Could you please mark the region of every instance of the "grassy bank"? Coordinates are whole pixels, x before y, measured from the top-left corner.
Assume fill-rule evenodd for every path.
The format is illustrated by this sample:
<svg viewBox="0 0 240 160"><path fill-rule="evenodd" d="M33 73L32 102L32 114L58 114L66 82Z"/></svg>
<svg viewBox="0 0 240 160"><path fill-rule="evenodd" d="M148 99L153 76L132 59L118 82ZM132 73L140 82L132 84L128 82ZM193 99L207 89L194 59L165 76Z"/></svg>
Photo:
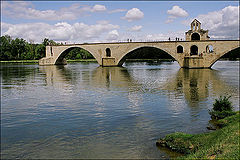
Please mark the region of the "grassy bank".
<svg viewBox="0 0 240 160"><path fill-rule="evenodd" d="M10 60L8 61L0 61L0 63L38 63L38 60Z"/></svg>
<svg viewBox="0 0 240 160"><path fill-rule="evenodd" d="M37 63L40 61L38 60L11 60L7 61L0 61L0 63ZM67 62L96 62L96 60L94 59L78 59L74 60L67 60Z"/></svg>
<svg viewBox="0 0 240 160"><path fill-rule="evenodd" d="M184 133L175 133L167 135L166 137L157 141L157 145L161 146L165 146L169 148L174 151L184 153L185 155L177 158L182 159L194 159L198 158L205 159L213 159L217 158L222 159L239 159L239 112L236 113L238 114L223 119L218 121L218 124L223 128L211 132L193 135Z"/></svg>
<svg viewBox="0 0 240 160"><path fill-rule="evenodd" d="M174 61L171 59L128 59L125 61L132 62L137 62L152 61ZM0 63L38 63L38 60L10 60L8 61L0 61ZM77 59L73 60L69 59L69 60L66 61L69 62L96 62L96 59Z"/></svg>

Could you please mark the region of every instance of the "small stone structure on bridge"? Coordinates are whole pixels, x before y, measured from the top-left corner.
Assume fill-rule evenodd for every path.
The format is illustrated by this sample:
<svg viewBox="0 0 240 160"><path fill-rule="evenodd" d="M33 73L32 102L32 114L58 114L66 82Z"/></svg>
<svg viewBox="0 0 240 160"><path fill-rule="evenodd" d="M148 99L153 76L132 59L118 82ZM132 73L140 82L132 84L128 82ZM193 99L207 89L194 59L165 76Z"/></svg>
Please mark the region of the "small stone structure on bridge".
<svg viewBox="0 0 240 160"><path fill-rule="evenodd" d="M187 68L211 68L212 65L225 54L230 51L239 47L240 40L209 40L208 31L201 29L201 23L197 20L195 18L191 24L191 30L185 33L186 41L170 41L148 42L133 42L111 43L94 43L76 44L66 45L46 46L46 57L39 60L39 65L49 65L66 64L66 60L64 58L69 52L71 50L75 48L81 48L86 50L92 54L93 56L101 66L120 66L124 63L126 59L126 55L135 50L140 48L147 47L152 47L160 49L164 51L170 55L179 63L180 67Z"/></svg>

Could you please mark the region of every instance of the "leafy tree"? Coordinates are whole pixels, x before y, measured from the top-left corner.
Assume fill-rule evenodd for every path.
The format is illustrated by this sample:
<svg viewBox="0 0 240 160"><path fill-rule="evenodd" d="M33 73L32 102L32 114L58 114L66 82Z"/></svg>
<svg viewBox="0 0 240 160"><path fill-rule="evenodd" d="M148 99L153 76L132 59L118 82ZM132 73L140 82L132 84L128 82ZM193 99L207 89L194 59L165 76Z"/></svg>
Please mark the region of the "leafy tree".
<svg viewBox="0 0 240 160"><path fill-rule="evenodd" d="M45 38L42 43L43 44L33 44L33 43L32 39L29 44L26 40L25 40L21 38L12 39L9 35L5 35L0 37L0 49L1 53L0 56L0 60L16 60L35 59L39 59L45 56L45 46L48 45L59 45L55 41Z"/></svg>
<svg viewBox="0 0 240 160"><path fill-rule="evenodd" d="M12 40L10 36L8 35L4 35L6 36L1 36L0 39L0 49L1 53L0 56L0 60L8 60L12 59L11 48L11 42Z"/></svg>
<svg viewBox="0 0 240 160"><path fill-rule="evenodd" d="M89 52L83 49L79 48L75 48L73 49L66 55L66 59L92 59L93 57Z"/></svg>
<svg viewBox="0 0 240 160"><path fill-rule="evenodd" d="M41 43L45 46L49 45L50 41L49 43L49 39L45 38L44 38L43 42Z"/></svg>
<svg viewBox="0 0 240 160"><path fill-rule="evenodd" d="M11 51L13 58L17 60L17 59L21 59L22 56L20 55L23 54L26 52L26 44L27 42L23 39L16 38L16 39L11 41Z"/></svg>
<svg viewBox="0 0 240 160"><path fill-rule="evenodd" d="M41 44L37 45L37 46L35 50L35 59L39 59L45 56L45 52L46 48L44 45L45 44Z"/></svg>

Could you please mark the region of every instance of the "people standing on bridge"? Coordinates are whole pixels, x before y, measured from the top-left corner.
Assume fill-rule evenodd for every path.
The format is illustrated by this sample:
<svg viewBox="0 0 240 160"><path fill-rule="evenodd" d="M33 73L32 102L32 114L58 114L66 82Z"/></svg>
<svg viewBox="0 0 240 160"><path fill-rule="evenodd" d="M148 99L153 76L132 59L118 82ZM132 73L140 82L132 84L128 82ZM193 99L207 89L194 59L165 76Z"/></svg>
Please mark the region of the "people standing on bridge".
<svg viewBox="0 0 240 160"><path fill-rule="evenodd" d="M170 39L171 41L170 36L168 40L170 41Z"/></svg>

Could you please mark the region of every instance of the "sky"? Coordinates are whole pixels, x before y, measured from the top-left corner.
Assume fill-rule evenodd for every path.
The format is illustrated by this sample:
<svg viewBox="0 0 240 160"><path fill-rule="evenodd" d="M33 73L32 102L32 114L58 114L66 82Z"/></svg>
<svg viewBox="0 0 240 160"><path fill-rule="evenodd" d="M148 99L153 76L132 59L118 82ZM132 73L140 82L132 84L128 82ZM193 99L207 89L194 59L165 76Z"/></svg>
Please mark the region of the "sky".
<svg viewBox="0 0 240 160"><path fill-rule="evenodd" d="M190 30L190 24L195 17L200 21L204 30L209 30L210 39L239 39L239 5L238 1L1 1L1 35L9 35L13 38L22 38L30 42L37 43L41 43L44 37L58 42L75 43L121 42L126 41L131 38L134 41L165 41L169 38L174 39L177 37L184 40L186 31Z"/></svg>

